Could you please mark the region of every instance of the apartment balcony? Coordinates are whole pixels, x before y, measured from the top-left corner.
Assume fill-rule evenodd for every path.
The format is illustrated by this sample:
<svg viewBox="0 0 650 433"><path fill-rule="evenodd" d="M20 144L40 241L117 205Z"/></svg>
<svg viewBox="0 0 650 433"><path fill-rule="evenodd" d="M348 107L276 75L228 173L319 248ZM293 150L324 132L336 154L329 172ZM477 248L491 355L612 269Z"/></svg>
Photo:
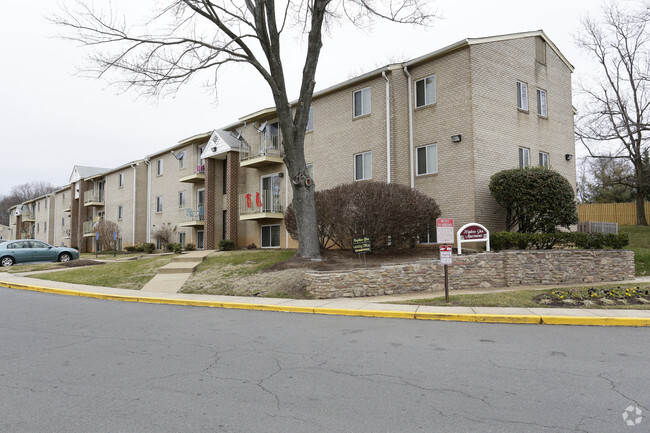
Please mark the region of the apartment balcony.
<svg viewBox="0 0 650 433"><path fill-rule="evenodd" d="M197 183L201 183L205 182L205 165L201 165L196 167L193 173L179 178L179 182Z"/></svg>
<svg viewBox="0 0 650 433"><path fill-rule="evenodd" d="M104 206L104 191L97 191L99 192L91 191L85 191L84 194L84 206Z"/></svg>
<svg viewBox="0 0 650 433"><path fill-rule="evenodd" d="M91 221L87 221L83 223L83 237L91 237L95 236L95 232L94 227L95 222Z"/></svg>
<svg viewBox="0 0 650 433"><path fill-rule="evenodd" d="M205 211L204 206L200 206L195 209L190 208L180 209L181 215L180 221L178 225L180 227L203 227L205 223Z"/></svg>
<svg viewBox="0 0 650 433"><path fill-rule="evenodd" d="M30 210L22 210L20 214L22 217L22 221L23 223L28 222L35 222L35 218L34 213Z"/></svg>
<svg viewBox="0 0 650 433"><path fill-rule="evenodd" d="M283 154L279 135L263 136L261 138L259 146L250 145L243 142L240 151L240 166L243 167L257 168L269 165L280 164L284 163L282 158Z"/></svg>
<svg viewBox="0 0 650 433"><path fill-rule="evenodd" d="M283 219L282 195L277 193L275 194L269 190L260 192L241 194L239 198L239 204L240 220Z"/></svg>

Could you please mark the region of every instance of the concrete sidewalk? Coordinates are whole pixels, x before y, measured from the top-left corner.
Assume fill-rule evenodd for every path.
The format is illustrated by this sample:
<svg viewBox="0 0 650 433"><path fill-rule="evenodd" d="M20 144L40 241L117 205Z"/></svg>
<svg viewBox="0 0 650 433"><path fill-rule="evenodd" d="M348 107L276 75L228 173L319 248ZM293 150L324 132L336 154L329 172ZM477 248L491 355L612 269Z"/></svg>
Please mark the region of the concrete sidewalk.
<svg viewBox="0 0 650 433"><path fill-rule="evenodd" d="M628 326L650 326L650 310L563 309L559 308L510 308L425 306L393 304L389 302L399 302L412 299L440 296L441 292L424 292L401 295L355 298L315 299L311 300L186 294L148 291L141 291L47 281L16 274L2 273L0 277L0 286L18 289L122 301L259 310L378 317L505 323ZM452 294L483 293L486 291L469 291L455 290ZM643 278L631 282L636 283L649 282L650 278ZM502 290L519 290L527 288L517 287ZM545 290L555 286L544 286Z"/></svg>

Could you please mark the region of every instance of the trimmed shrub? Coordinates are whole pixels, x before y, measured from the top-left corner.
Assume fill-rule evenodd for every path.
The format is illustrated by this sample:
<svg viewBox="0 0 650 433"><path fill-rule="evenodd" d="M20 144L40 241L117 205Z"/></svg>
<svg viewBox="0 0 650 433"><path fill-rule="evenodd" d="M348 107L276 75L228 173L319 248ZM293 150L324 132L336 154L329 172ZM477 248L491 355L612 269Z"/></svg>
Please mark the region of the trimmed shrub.
<svg viewBox="0 0 650 433"><path fill-rule="evenodd" d="M218 246L220 250L225 251L229 251L234 249L235 245L234 241L227 239L222 239L221 241L220 239Z"/></svg>
<svg viewBox="0 0 650 433"><path fill-rule="evenodd" d="M440 216L440 210L435 200L418 191L412 190L408 186L379 182L353 182L327 190L315 192L315 199L320 247L325 248L338 247L343 249L350 248L353 237L369 236L372 249L391 248L400 248L414 245L419 235L426 233L431 227L435 228L435 219ZM293 239L297 239L297 223L293 209L290 205L285 212L285 227Z"/></svg>
<svg viewBox="0 0 650 433"><path fill-rule="evenodd" d="M533 168L504 170L492 176L489 186L491 192L495 199L506 211L506 230L510 231L517 226L518 232L527 233L541 232L546 233L555 232L558 226L566 228L578 222L577 209L573 189L568 181L558 173L552 170L541 167L531 167Z"/></svg>
<svg viewBox="0 0 650 433"><path fill-rule="evenodd" d="M629 238L627 234L610 234L604 235L600 233L586 234L588 233L574 232L534 233L502 232L490 233L490 248L496 251L510 249L542 249L563 248L594 249L603 249L607 248L616 249L623 249L629 242Z"/></svg>
<svg viewBox="0 0 650 433"><path fill-rule="evenodd" d="M187 243L185 246L185 250L188 251L194 251L196 248L194 244L192 243Z"/></svg>
<svg viewBox="0 0 650 433"><path fill-rule="evenodd" d="M156 249L156 245L153 243L144 243L143 246L143 251L148 254L149 254L153 253Z"/></svg>
<svg viewBox="0 0 650 433"><path fill-rule="evenodd" d="M167 244L166 245L166 250L170 252L179 253L182 251L182 247L181 247L180 243L169 243Z"/></svg>

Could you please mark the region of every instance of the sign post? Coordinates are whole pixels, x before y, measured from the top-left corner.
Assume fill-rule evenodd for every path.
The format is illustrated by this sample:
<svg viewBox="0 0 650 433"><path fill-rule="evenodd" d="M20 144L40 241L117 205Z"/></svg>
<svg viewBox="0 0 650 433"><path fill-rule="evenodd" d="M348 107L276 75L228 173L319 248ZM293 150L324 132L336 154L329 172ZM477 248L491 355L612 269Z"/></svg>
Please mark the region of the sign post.
<svg viewBox="0 0 650 433"><path fill-rule="evenodd" d="M96 259L98 254L99 236L99 232L96 232L95 241L96 239L95 245L95 247Z"/></svg>
<svg viewBox="0 0 650 433"><path fill-rule="evenodd" d="M445 299L446 303L449 303L449 297L448 274L448 265L452 264L452 245L440 245L440 261L443 266L444 272Z"/></svg>
<svg viewBox="0 0 650 433"><path fill-rule="evenodd" d="M363 254L365 262L365 254L372 252L371 251L371 240L369 236L364 236L359 238L353 238L352 248L354 253L359 255L360 263L361 261L361 255Z"/></svg>
<svg viewBox="0 0 650 433"><path fill-rule="evenodd" d="M114 259L116 256L116 247L117 233L115 230L113 234L114 244Z"/></svg>

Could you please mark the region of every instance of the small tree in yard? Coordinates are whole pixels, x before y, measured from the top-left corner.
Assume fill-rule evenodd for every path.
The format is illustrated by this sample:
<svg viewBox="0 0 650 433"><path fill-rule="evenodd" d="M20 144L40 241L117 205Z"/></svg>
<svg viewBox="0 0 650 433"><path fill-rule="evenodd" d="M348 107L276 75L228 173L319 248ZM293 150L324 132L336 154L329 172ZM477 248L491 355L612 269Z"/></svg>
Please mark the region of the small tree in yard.
<svg viewBox="0 0 650 433"><path fill-rule="evenodd" d="M422 233L426 232L436 218L440 216L440 210L434 199L403 185L378 182L357 182L349 184L345 184L328 190L320 191L315 194L319 239L321 248L336 246L340 248L349 248L353 237L370 236L372 249L389 248L398 248L412 245ZM285 226L293 239L297 238L296 220L290 205L285 213Z"/></svg>
<svg viewBox="0 0 650 433"><path fill-rule="evenodd" d="M113 250L114 246L115 238L114 240L115 233L117 234L116 238L120 238L120 229L118 224L112 221L102 221L97 224L96 229L97 233L99 233L99 238L98 240L100 243L102 251L106 251Z"/></svg>
<svg viewBox="0 0 650 433"><path fill-rule="evenodd" d="M152 235L153 239L161 244L162 249L165 249L166 245L171 242L173 234L176 232L176 227L172 226L171 223L163 223L161 226L157 227L154 224L154 229Z"/></svg>
<svg viewBox="0 0 650 433"><path fill-rule="evenodd" d="M489 186L491 192L496 200L506 211L506 228L508 232L517 226L519 232L531 233L536 232L542 232L547 233L556 231L558 226L566 228L578 222L577 209L573 189L568 181L558 173L552 170L541 167L505 170L492 176Z"/></svg>

